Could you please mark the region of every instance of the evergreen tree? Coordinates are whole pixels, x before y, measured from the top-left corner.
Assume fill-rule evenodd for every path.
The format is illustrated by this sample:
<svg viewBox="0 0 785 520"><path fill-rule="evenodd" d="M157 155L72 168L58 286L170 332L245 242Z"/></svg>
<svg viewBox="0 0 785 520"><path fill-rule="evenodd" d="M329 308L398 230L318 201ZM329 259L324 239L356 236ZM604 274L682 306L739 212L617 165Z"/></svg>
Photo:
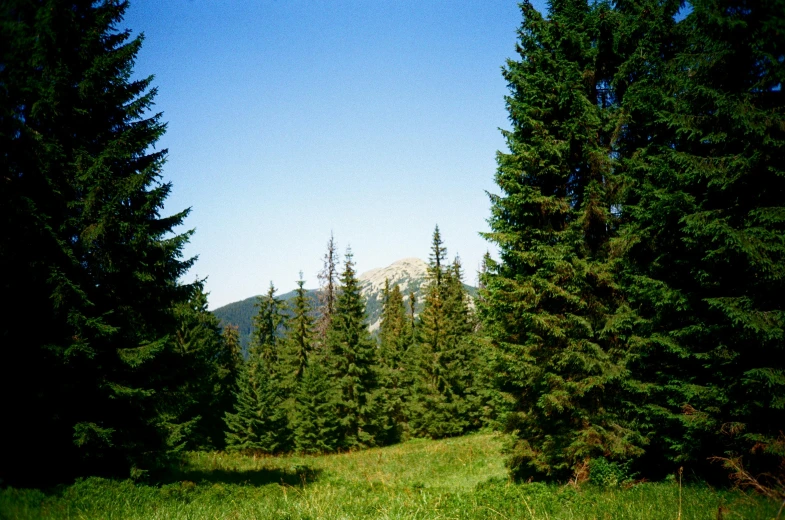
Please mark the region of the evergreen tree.
<svg viewBox="0 0 785 520"><path fill-rule="evenodd" d="M482 404L476 389L480 381L475 379L477 373L478 352L470 338L473 328L473 318L469 310L469 300L462 281L462 270L458 256L451 266L446 263L446 251L437 225L433 237L431 260L428 271L428 285L421 319L420 342L415 348L413 356L416 371L410 401L410 425L413 433L437 438L461 434L471 427L479 427Z"/></svg>
<svg viewBox="0 0 785 520"><path fill-rule="evenodd" d="M227 412L225 416L227 449L231 451L278 453L288 450L290 446L290 435L286 411L283 405L284 398L277 381L269 375L271 371L266 365L266 360L261 355L253 355L243 365L239 373L234 413Z"/></svg>
<svg viewBox="0 0 785 520"><path fill-rule="evenodd" d="M441 358L445 351L446 327L446 316L444 307L446 292L446 250L437 225L433 234L430 260L427 275L427 287L423 310L420 316L420 340L413 353L415 373L409 405L410 426L413 435L437 438L461 433L461 426L456 420L455 410L445 391L444 368Z"/></svg>
<svg viewBox="0 0 785 520"><path fill-rule="evenodd" d="M621 243L626 253L623 272L630 300L642 318L632 369L641 381L641 421L650 423L657 432L645 462L662 466L664 472L686 463L699 472L709 456L746 455L751 472L776 469L785 455L780 437L785 418L785 314L781 296L785 287L785 177L782 158L785 109L781 87L785 73L781 3L691 2L692 12L672 30L677 45L653 72L659 83L638 88L649 102L640 110L647 142L629 163L631 189Z"/></svg>
<svg viewBox="0 0 785 520"><path fill-rule="evenodd" d="M318 294L320 307L320 317L317 324L318 335L323 341L326 336L331 320L336 310L338 295L339 284L338 280L339 276L338 270L339 256L332 231L327 245L327 249L323 261L323 269L317 274L320 284L320 289Z"/></svg>
<svg viewBox="0 0 785 520"><path fill-rule="evenodd" d="M4 406L5 440L0 462L0 478L9 483L30 483L63 475L96 471L139 476L181 445L188 421L180 417L181 359L173 340L177 324L173 308L187 299L191 289L176 282L192 263L182 259L182 249L189 235L172 232L188 214L160 215L171 185L160 181L166 150L149 151L165 130L160 114L148 114L155 94L151 78L131 80L132 67L143 40L117 28L127 7L127 2L31 2L10 0L0 7L3 40L0 46L0 141L3 178L0 193L0 220L5 228L0 242L0 261L9 274L2 282L3 296L14 305L3 315L0 335L5 357L1 377L3 394L16 396Z"/></svg>
<svg viewBox="0 0 785 520"><path fill-rule="evenodd" d="M397 284L389 289L389 280L385 280L385 286L383 296L384 303L381 316L379 333L381 357L384 362L392 368L400 367L401 356L406 348L409 325L402 295L400 288Z"/></svg>
<svg viewBox="0 0 785 520"><path fill-rule="evenodd" d="M332 379L339 389L338 398L338 411L341 422L340 437L341 441L340 448L350 448L370 446L375 444L380 419L378 404L372 396L377 388L377 369L376 348L365 323L365 305L356 276L351 248L346 250L344 270L340 278L340 291L336 304L336 308L327 332L327 343Z"/></svg>
<svg viewBox="0 0 785 520"><path fill-rule="evenodd" d="M408 300L408 307L409 339L408 343L410 347L417 343L418 339L417 328L417 323L415 310L417 302L415 292L410 290Z"/></svg>
<svg viewBox="0 0 785 520"><path fill-rule="evenodd" d="M591 5L582 0L553 0L547 20L526 1L521 5L524 19L519 35L519 61L509 60L504 73L512 92L506 101L513 129L504 132L510 152L498 154L496 181L504 194L492 196L491 232L485 236L498 245L502 261L489 263L481 305L485 331L496 349L504 391L515 398L515 411L509 415L508 428L520 436L510 461L514 474L565 477L588 459L599 456L622 460L639 455L646 441L626 418L626 344L630 313L613 278L613 265L608 244L615 232L619 181L614 170L614 134L620 125L617 93L610 87L619 60L613 45L615 18L607 3Z"/></svg>
<svg viewBox="0 0 785 520"><path fill-rule="evenodd" d="M383 294L384 305L382 310L379 336L380 344L379 348L380 360L380 391L377 399L383 406L383 416L388 418L385 430L387 434L383 442L387 444L395 442L400 439L402 427L406 421L405 404L407 392L404 357L408 344L410 326L408 322L402 294L397 284L390 289L389 280L385 280L385 286Z"/></svg>
<svg viewBox="0 0 785 520"><path fill-rule="evenodd" d="M220 394L222 396L219 404L218 409L222 411L232 410L235 400L234 394L237 392L237 383L244 360L243 358L239 332L239 327L229 324L224 327L221 333L223 348L215 360L217 367L217 375L218 383L221 389Z"/></svg>
<svg viewBox="0 0 785 520"><path fill-rule="evenodd" d="M313 348L314 320L311 314L311 303L304 288L304 281L300 272L300 278L297 282L296 294L292 303L293 314L288 321L288 329L286 337L286 350L287 354L286 365L287 373L284 377L291 380L292 386L302 379L310 355Z"/></svg>
<svg viewBox="0 0 785 520"><path fill-rule="evenodd" d="M193 432L187 440L187 446L192 449L196 448L219 449L224 446L224 414L232 409L237 374L242 361L236 329L234 329L234 340L229 332L229 343L222 335L217 318L207 310L208 304L202 281L196 281L194 294L188 301L176 307L175 312L179 324L176 335L176 343L184 369L182 373L184 390L180 401L183 417L192 417L196 423Z"/></svg>
<svg viewBox="0 0 785 520"><path fill-rule="evenodd" d="M250 450L271 453L285 451L290 448L291 432L289 426L289 416L292 408L290 399L294 382L286 374L285 336L288 326L284 310L287 304L275 296L277 291L271 281L267 294L259 297L256 305L258 312L254 319L254 326L248 359L245 364L245 372L238 377L235 414L226 414L225 421L228 428L226 435L228 450Z"/></svg>
<svg viewBox="0 0 785 520"><path fill-rule="evenodd" d="M255 305L259 310L253 321L252 343L250 348L252 356L257 354L263 358L268 370L275 371L279 362L281 345L281 337L286 326L285 303L274 295L277 290L271 281L267 294L259 297Z"/></svg>
<svg viewBox="0 0 785 520"><path fill-rule="evenodd" d="M336 405L340 397L336 395L337 389L331 382L321 360L311 358L296 389L295 400L295 413L293 422L294 438L294 444L297 451L305 453L319 453L335 451L340 444L341 422L338 415L338 409Z"/></svg>

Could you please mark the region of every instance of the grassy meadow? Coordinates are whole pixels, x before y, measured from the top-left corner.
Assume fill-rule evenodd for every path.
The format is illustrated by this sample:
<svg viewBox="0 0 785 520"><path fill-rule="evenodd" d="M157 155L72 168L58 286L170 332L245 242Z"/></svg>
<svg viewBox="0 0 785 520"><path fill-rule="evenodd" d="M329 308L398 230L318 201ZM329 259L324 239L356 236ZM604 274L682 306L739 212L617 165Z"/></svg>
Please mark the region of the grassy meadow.
<svg viewBox="0 0 785 520"><path fill-rule="evenodd" d="M248 457L218 453L191 453L167 477L155 485L95 478L86 479L48 491L6 488L0 491L0 518L148 519L255 518L295 519L392 518L437 519L693 519L774 519L780 504L738 491L713 489L706 485L669 483L640 483L626 487L600 488L584 483L581 487L536 483L511 483L507 478L500 451L504 440L499 434L478 434L438 441L414 440L395 446L350 453L319 456Z"/></svg>

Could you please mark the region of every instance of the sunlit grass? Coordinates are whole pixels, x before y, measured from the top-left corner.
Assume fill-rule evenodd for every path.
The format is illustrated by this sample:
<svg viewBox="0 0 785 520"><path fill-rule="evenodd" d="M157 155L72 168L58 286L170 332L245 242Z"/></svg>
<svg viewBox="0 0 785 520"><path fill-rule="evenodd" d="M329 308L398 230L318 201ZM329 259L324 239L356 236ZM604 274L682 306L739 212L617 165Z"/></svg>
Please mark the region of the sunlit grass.
<svg viewBox="0 0 785 520"><path fill-rule="evenodd" d="M51 492L7 489L0 491L0 518L194 519L211 518L339 519L343 518L568 519L630 519L677 520L679 513L679 488L677 483L645 483L626 488L600 489L585 485L581 488L535 483L518 485L507 480L500 450L504 439L495 434L481 434L438 441L415 440L397 446L343 454L320 456L247 457L217 453L191 453L166 481L155 485L91 478ZM720 506L725 519L774 519L779 504L735 491L716 490L704 485L688 485L682 489L681 519L717 519Z"/></svg>

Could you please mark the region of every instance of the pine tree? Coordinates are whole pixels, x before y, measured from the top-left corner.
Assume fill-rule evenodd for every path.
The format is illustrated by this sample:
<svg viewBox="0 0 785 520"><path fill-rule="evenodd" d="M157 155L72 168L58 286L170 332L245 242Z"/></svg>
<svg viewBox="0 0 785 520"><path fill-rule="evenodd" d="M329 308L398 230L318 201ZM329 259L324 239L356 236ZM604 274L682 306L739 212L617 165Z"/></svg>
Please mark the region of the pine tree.
<svg viewBox="0 0 785 520"><path fill-rule="evenodd" d="M344 270L340 278L340 291L327 335L327 344L331 371L330 376L339 389L338 400L338 409L341 420L340 448L350 448L370 446L375 444L380 419L378 404L373 397L374 391L378 388L376 348L366 326L365 305L356 276L351 249L347 249L345 256Z"/></svg>
<svg viewBox="0 0 785 520"><path fill-rule="evenodd" d="M309 453L317 453L330 452L336 450L340 444L341 425L336 404L340 397L335 395L338 389L331 382L321 360L312 357L306 367L295 394L295 411L293 425L295 447L298 452Z"/></svg>
<svg viewBox="0 0 785 520"><path fill-rule="evenodd" d="M481 381L475 381L478 359L475 344L469 339L473 329L473 318L469 310L468 297L462 282L462 270L458 256L451 266L446 261L446 251L437 225L433 235L432 251L428 273L428 284L420 326L420 341L413 353L415 373L409 405L410 425L413 433L436 438L461 434L471 427L480 427L481 401L477 393L477 386Z"/></svg>
<svg viewBox="0 0 785 520"><path fill-rule="evenodd" d="M270 377L271 369L267 367L265 358L256 354L243 364L238 377L236 399L234 413L227 412L225 416L227 449L233 451L271 453L279 453L290 449L290 435L286 411L283 405L284 397L276 380Z"/></svg>
<svg viewBox="0 0 785 520"><path fill-rule="evenodd" d="M284 371L286 367L284 334L288 328L287 318L284 312L286 304L275 296L277 291L271 281L267 294L259 297L256 304L258 312L254 319L254 326L249 354L243 371L238 376L235 414L226 414L225 421L228 429L226 433L227 448L233 450L249 450L270 453L285 451L290 448L291 434L289 426L289 415L291 411L292 382Z"/></svg>
<svg viewBox="0 0 785 520"><path fill-rule="evenodd" d="M191 289L176 282L192 263L181 256L189 235L173 233L188 211L161 216L171 185L160 181L166 150L149 151L166 129L160 114L149 115L155 93L151 78L131 80L132 67L143 40L117 28L128 3L120 1L66 3L10 1L0 6L0 23L3 35L0 60L0 141L3 176L0 200L0 219L5 230L0 241L0 262L11 276L4 277L2 291L12 308L3 314L0 336L5 355L1 377L3 394L15 396L4 410L5 440L0 463L0 477L6 482L22 482L95 471L138 476L158 463L163 455L178 448L185 427L172 383L182 381L179 355L172 340L177 323L172 309L187 299Z"/></svg>
<svg viewBox="0 0 785 520"><path fill-rule="evenodd" d="M413 355L415 373L409 405L409 423L412 433L418 436L425 436L439 438L460 433L461 427L455 420L454 410L445 393L444 368L441 358L445 350L446 315L444 307L446 291L446 249L443 244L438 226L436 226L433 235L430 260L427 275L427 287L423 310L420 316L420 336Z"/></svg>
<svg viewBox="0 0 785 520"><path fill-rule="evenodd" d="M288 328L285 341L286 345L286 369L287 373L284 378L291 380L290 386L294 386L302 378L313 348L314 330L314 320L311 314L311 303L304 288L304 281L300 272L300 278L297 282L296 294L291 305L293 314L288 320Z"/></svg>
<svg viewBox="0 0 785 520"><path fill-rule="evenodd" d="M503 388L517 402L506 426L520 435L510 462L514 474L565 477L591 457L626 459L639 455L646 441L626 418L623 387L628 377L625 367L629 311L614 280L609 244L617 225L612 209L618 206L618 180L614 171L614 133L619 125L617 93L611 87L619 57L613 53L614 17L607 3L590 6L583 0L553 0L547 20L526 1L521 6L525 20L519 32L519 61L509 60L504 73L512 93L506 100L512 128L504 133L510 152L498 154L496 181L503 194L492 196L491 232L485 236L500 247L500 262L490 262L480 308L486 333L497 350Z"/></svg>
<svg viewBox="0 0 785 520"><path fill-rule="evenodd" d="M385 285L383 295L383 306L379 334L380 387L377 399L383 406L383 416L389 418L383 430L387 433L379 435L385 439L379 441L388 444L396 442L400 439L403 426L406 422L405 402L407 394L406 376L405 372L404 355L408 347L409 331L410 327L407 318L402 294L397 284L390 289L389 280L385 280Z"/></svg>
<svg viewBox="0 0 785 520"><path fill-rule="evenodd" d="M408 312L409 338L408 342L410 347L418 342L418 338L417 327L416 312L415 312L417 300L414 291L409 291L408 302L407 308Z"/></svg>
<svg viewBox="0 0 785 520"><path fill-rule="evenodd" d="M779 435L785 420L785 351L785 314L781 296L785 287L785 245L785 176L782 164L784 109L781 86L785 73L781 3L691 2L693 11L671 31L676 45L655 70L659 83L642 91L648 102L641 111L648 143L629 164L635 181L627 204L630 219L622 229L626 255L624 269L629 297L642 319L632 369L641 381L641 421L648 421L657 432L646 462L661 465L664 471L685 464L700 472L710 456L744 455L753 473L776 469L785 455Z"/></svg>
<svg viewBox="0 0 785 520"><path fill-rule="evenodd" d="M475 317L469 306L469 297L464 287L462 265L457 255L446 272L444 297L445 329L445 347L440 359L445 387L443 391L452 404L455 424L460 426L461 433L481 427L487 412L483 413L487 397L484 393L490 382L482 377L486 373L480 365L481 361L477 343L473 339L475 324Z"/></svg>
<svg viewBox="0 0 785 520"><path fill-rule="evenodd" d="M406 350L409 324L400 287L396 284L389 288L389 280L385 280L384 297L379 333L381 357L386 364L393 368L399 367L402 353Z"/></svg>
<svg viewBox="0 0 785 520"><path fill-rule="evenodd" d="M334 238L332 231L327 245L327 249L323 261L323 269L317 274L320 284L320 289L318 295L320 307L320 317L317 324L318 335L323 341L326 336L331 320L336 310L338 295L338 281L339 275L338 270L339 256Z"/></svg>
<svg viewBox="0 0 785 520"><path fill-rule="evenodd" d="M189 300L174 309L179 324L175 338L178 352L181 356L183 392L179 401L183 417L191 417L195 422L193 433L186 439L188 448L221 449L224 445L224 414L232 409L237 374L242 361L236 329L233 336L229 333L229 343L222 334L217 318L208 311L207 295L203 288L203 281L197 280L194 285L195 291Z"/></svg>
<svg viewBox="0 0 785 520"><path fill-rule="evenodd" d="M286 326L285 303L274 295L277 291L271 281L267 294L258 297L255 307L259 309L253 321L252 342L250 349L252 355L258 355L262 357L268 369L272 371L276 370L281 354L281 338Z"/></svg>
<svg viewBox="0 0 785 520"><path fill-rule="evenodd" d="M217 406L218 410L224 412L233 409L240 371L244 362L238 327L233 325L225 325L221 333L223 348L214 361L217 367L217 378L220 389L215 391L221 396ZM223 444L219 445L215 441L216 447L222 448ZM221 431L225 431L223 423Z"/></svg>

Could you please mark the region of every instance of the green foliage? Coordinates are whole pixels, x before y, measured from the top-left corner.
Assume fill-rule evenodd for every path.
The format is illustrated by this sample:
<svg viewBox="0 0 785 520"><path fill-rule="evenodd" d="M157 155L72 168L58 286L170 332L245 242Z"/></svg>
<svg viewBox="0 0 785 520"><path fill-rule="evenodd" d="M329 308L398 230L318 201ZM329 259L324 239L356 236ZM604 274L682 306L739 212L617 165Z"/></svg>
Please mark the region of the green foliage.
<svg viewBox="0 0 785 520"><path fill-rule="evenodd" d="M337 391L328 378L328 374L322 365L323 360L316 360L312 358L307 365L296 389L295 398L295 412L293 421L294 441L294 448L301 453L324 453L336 450L340 444L340 422L336 404L338 400Z"/></svg>
<svg viewBox="0 0 785 520"><path fill-rule="evenodd" d="M3 395L14 396L4 409L4 444L0 466L0 478L10 482L98 472L128 475L132 469L151 469L182 442L191 419L180 416L184 365L174 342L177 324L173 308L187 300L192 288L177 283L193 261L181 259L189 234L174 234L188 211L161 216L171 185L160 181L166 150L151 151L166 129L159 114L149 114L155 94L151 78L132 79L132 67L143 40L117 28L128 5L121 1L68 3L11 1L0 6L0 25L3 35L0 59L0 141L3 183L0 193L0 220L4 229L0 243L0 261L7 273L1 289L5 298L16 303L3 315L0 333L5 354L0 382ZM30 460L31 453L39 453L40 460Z"/></svg>
<svg viewBox="0 0 785 520"><path fill-rule="evenodd" d="M283 404L284 398L278 381L260 354L251 357L241 368L237 382L238 389L236 395L235 412L225 414L227 449L231 451L278 453L288 450L290 446L290 435L286 413Z"/></svg>
<svg viewBox="0 0 785 520"><path fill-rule="evenodd" d="M287 326L285 313L286 305L283 301L275 296L277 290L271 282L266 295L258 297L255 306L258 310L253 322L253 332L251 346L249 352L251 357L258 356L262 357L268 368L274 369L280 360L282 348L281 339L283 332Z"/></svg>
<svg viewBox="0 0 785 520"><path fill-rule="evenodd" d="M411 327L407 317L400 288L397 284L390 289L389 280L385 280L379 339L379 372L380 388L375 398L382 408L380 413L386 420L379 435L380 443L389 444L400 440L404 425L407 421L405 402L408 396L406 367L404 355L409 347L409 331Z"/></svg>
<svg viewBox="0 0 785 520"><path fill-rule="evenodd" d="M587 458L607 456L618 460L639 456L648 440L627 417L626 362L631 313L613 276L615 262L609 243L617 230L620 181L614 168L615 136L624 121L618 108L619 94L611 89L618 61L613 34L616 19L609 4L573 0L552 2L546 19L528 2L522 4L524 19L519 35L519 61L509 60L504 73L512 93L506 100L513 128L503 132L510 152L498 154L496 181L503 195L492 195L491 232L484 235L499 246L501 262L488 261L479 305L486 331L498 353L502 389L516 399L515 409L508 417L508 430L519 432L520 439L511 459L512 471L519 476L568 477Z"/></svg>
<svg viewBox="0 0 785 520"><path fill-rule="evenodd" d="M203 283L197 280L194 293L189 300L175 308L175 315L179 325L175 336L177 349L181 358L182 393L178 396L179 405L182 409L180 416L190 417L196 422L187 437L183 431L183 440L188 448L224 448L224 414L232 409L236 382L242 359L235 329L227 328L225 336L220 330L217 318L208 311L207 295L203 292Z"/></svg>
<svg viewBox="0 0 785 520"><path fill-rule="evenodd" d="M412 372L411 387L408 397L408 428L413 435L435 438L458 435L480 427L484 424L484 410L488 403L488 394L483 391L489 387L490 380L481 377L488 374L481 366L479 344L470 337L474 328L474 317L469 308L469 298L462 282L462 269L458 257L450 266L446 261L446 251L437 225L434 231L425 300L417 331L418 342L409 347L406 358L408 369Z"/></svg>
<svg viewBox="0 0 785 520"><path fill-rule="evenodd" d="M353 258L350 248L345 255L344 270L340 277L340 288L334 313L327 330L326 346L330 375L339 390L337 408L341 422L340 447L349 448L371 446L377 443L376 437L382 417L377 402L371 397L378 386L376 346L370 336L365 321L365 308L354 268Z"/></svg>
<svg viewBox="0 0 785 520"><path fill-rule="evenodd" d="M291 303L292 316L288 320L284 346L284 358L281 363L284 365L282 377L291 388L301 379L308 364L310 354L313 348L315 320L312 314L311 303L304 288L304 281L301 274L300 279L297 283L296 295Z"/></svg>
<svg viewBox="0 0 785 520"><path fill-rule="evenodd" d="M785 73L781 3L761 4L695 2L691 13L672 30L678 46L663 67L647 116L664 130L629 163L631 182L630 222L622 231L627 255L623 273L629 294L642 319L633 367L642 380L641 395L651 404L641 409L641 419L653 423L657 430L654 449L672 467L687 462L700 465L711 455L748 454L755 473L778 467L783 457L767 452L775 444L785 418L785 316L781 295L785 287L785 205L785 172L780 158L785 141L782 131L785 104L779 89Z"/></svg>
<svg viewBox="0 0 785 520"><path fill-rule="evenodd" d="M492 195L491 240L499 246L500 262L488 261L479 304L485 331L497 352L501 388L517 400L507 426L519 436L510 462L515 474L566 478L588 459L623 465L635 460L638 469L656 478L686 463L699 474L709 474L709 456L744 453L756 471L772 470L781 464L777 438L783 420L785 312L782 307L785 174L778 158L783 147L782 44L782 4L691 2L692 12L677 23L678 2L639 0L609 4L572 1L552 1L547 19L525 2L519 46L520 61L510 61L504 73L512 91L507 103L513 128L505 133L510 153L499 153L496 180L503 194Z"/></svg>
<svg viewBox="0 0 785 520"><path fill-rule="evenodd" d="M622 464L602 458L597 458L589 461L588 465L589 477L589 482L595 485L603 487L615 487L633 480L629 468L631 461L628 461Z"/></svg>

